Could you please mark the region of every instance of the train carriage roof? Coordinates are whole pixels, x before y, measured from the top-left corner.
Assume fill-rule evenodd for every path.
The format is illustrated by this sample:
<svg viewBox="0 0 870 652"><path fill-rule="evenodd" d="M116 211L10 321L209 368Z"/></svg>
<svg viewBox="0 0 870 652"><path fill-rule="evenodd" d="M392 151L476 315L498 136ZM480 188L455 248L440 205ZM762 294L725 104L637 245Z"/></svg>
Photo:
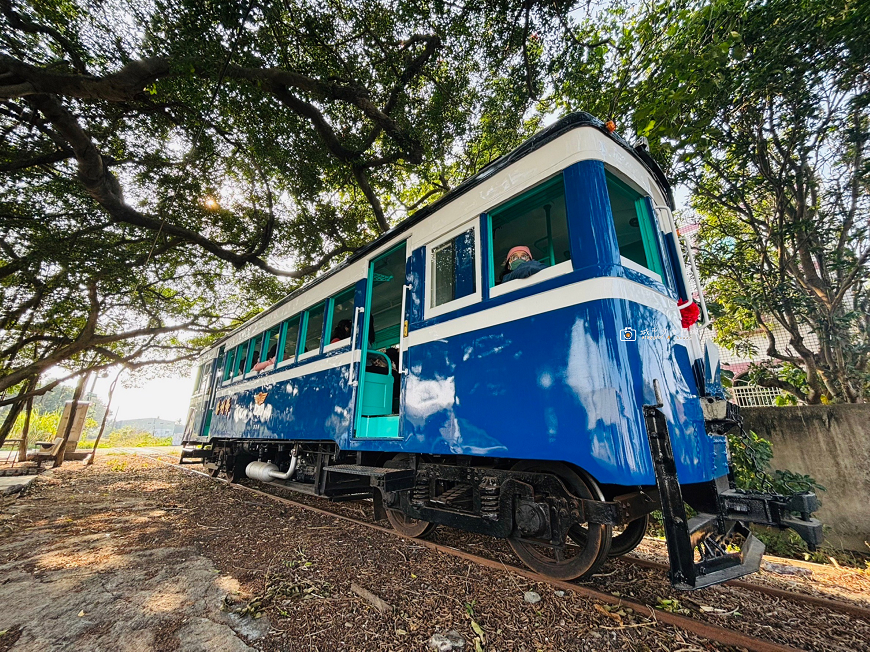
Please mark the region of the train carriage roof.
<svg viewBox="0 0 870 652"><path fill-rule="evenodd" d="M673 211L675 207L671 188L664 172L644 147L633 148L624 138L608 130L603 121L586 112L573 112L538 132L515 149L490 163L433 203L415 212L391 229L356 251L342 263L296 289L279 301L265 309L255 317L211 345L209 350L218 346L250 323L265 317L276 309L329 278L350 264L361 259L475 187L497 172L515 163L546 144L573 129L581 127L593 127L618 144L642 164L656 181Z"/></svg>

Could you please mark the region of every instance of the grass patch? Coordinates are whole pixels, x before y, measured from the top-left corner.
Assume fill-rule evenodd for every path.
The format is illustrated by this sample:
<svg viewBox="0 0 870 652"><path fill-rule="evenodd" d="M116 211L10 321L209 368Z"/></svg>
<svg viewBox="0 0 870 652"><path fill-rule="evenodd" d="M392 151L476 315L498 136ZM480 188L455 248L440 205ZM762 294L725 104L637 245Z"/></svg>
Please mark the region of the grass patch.
<svg viewBox="0 0 870 652"><path fill-rule="evenodd" d="M98 448L133 447L141 447L172 446L172 437L157 437L146 431L139 431L135 430L131 427L127 426L113 431L104 436L100 441ZM80 450L89 450L93 448L94 440L80 441L77 448Z"/></svg>

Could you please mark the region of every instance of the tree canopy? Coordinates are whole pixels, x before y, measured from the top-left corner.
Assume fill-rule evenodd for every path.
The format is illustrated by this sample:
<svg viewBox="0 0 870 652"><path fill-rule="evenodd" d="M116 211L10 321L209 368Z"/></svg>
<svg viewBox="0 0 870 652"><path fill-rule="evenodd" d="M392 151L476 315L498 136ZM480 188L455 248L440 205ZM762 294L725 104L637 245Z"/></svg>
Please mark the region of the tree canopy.
<svg viewBox="0 0 870 652"><path fill-rule="evenodd" d="M343 258L526 138L551 115L578 109L615 119L622 134L648 137L653 155L690 191L692 208L703 224L700 256L723 344L738 347L753 330L785 329L788 346L771 337L766 355L803 373L787 377L769 365L756 371L757 381L784 389L807 401L863 399L867 391L868 79L867 4L850 0L718 0L590 5L582 12L563 2L492 0L422 3L405 0L363 0L351 3L160 0L153 2L54 0L34 4L0 0L0 293L0 391L16 393L5 404L51 388L38 380L49 368L65 367L70 375L117 364L134 367L193 356L196 348Z"/></svg>
<svg viewBox="0 0 870 652"><path fill-rule="evenodd" d="M600 112L622 116L636 134L648 136L653 149L677 181L687 186L695 219L700 221L699 258L720 342L745 354L768 356L771 361L752 369L753 382L782 389L807 402L863 400L870 392L870 323L868 299L870 244L870 163L868 159L868 76L867 3L839 0L833 3L813 0L716 0L708 2L667 2L617 12L609 29L610 41L597 51L605 65L590 68L567 60L557 69L558 101L563 107L594 106ZM752 349L750 334L761 331L768 343L762 351Z"/></svg>
<svg viewBox="0 0 870 652"><path fill-rule="evenodd" d="M570 6L563 3L489 1L465 5L367 0L357 3L159 1L155 3L50 1L33 5L1 0L0 123L4 136L0 152L0 229L3 233L0 273L4 301L0 342L0 390L19 388L59 364L74 373L120 363L131 367L191 355L197 344L278 298L305 278L342 259L425 202L433 200L472 171L516 144L538 124L525 115L544 85L540 63L545 49L557 46L557 30ZM36 384L6 402L49 387Z"/></svg>

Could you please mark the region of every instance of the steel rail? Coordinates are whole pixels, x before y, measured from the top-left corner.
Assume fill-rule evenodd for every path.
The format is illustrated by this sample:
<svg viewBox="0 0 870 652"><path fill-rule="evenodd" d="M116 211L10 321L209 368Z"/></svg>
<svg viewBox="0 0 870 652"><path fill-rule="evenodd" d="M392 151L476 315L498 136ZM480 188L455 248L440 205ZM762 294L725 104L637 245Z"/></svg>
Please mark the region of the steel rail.
<svg viewBox="0 0 870 652"><path fill-rule="evenodd" d="M788 591L774 587L740 580L732 580L722 584L725 586L753 591L773 597L790 600L845 613L852 616L864 619L870 622L870 608L863 607L836 600ZM668 566L658 562L632 557L625 556L620 558L624 562L635 565L667 572Z"/></svg>
<svg viewBox="0 0 870 652"><path fill-rule="evenodd" d="M741 647L754 652L795 652L798 648L757 638L707 622L655 608L649 605L613 595L570 582L552 579L521 567L514 566L422 539L412 539L415 543L424 547L492 569L509 571L533 581L542 582L566 591L572 591L583 597L618 606L629 607L641 616L648 612L652 622L661 622L723 644ZM340 514L247 486L229 482L206 473L148 455L137 453L136 454L180 470L222 482L233 489L253 493L281 503L297 507L404 539L410 539L392 529ZM799 602L804 602L823 608L842 611L870 620L870 610L832 600L803 595L743 582L733 581L726 584ZM623 558L623 560L643 566L668 569L663 565L636 558Z"/></svg>

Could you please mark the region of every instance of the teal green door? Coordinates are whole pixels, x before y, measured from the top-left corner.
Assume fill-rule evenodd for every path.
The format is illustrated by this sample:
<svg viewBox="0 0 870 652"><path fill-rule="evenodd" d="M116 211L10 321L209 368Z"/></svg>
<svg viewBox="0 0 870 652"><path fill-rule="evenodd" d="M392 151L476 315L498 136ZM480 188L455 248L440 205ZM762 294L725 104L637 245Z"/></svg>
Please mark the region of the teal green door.
<svg viewBox="0 0 870 652"><path fill-rule="evenodd" d="M406 256L405 242L369 263L364 325L361 352L360 373L355 434L355 438L399 438L398 389L399 378L395 366L398 360L403 303Z"/></svg>

